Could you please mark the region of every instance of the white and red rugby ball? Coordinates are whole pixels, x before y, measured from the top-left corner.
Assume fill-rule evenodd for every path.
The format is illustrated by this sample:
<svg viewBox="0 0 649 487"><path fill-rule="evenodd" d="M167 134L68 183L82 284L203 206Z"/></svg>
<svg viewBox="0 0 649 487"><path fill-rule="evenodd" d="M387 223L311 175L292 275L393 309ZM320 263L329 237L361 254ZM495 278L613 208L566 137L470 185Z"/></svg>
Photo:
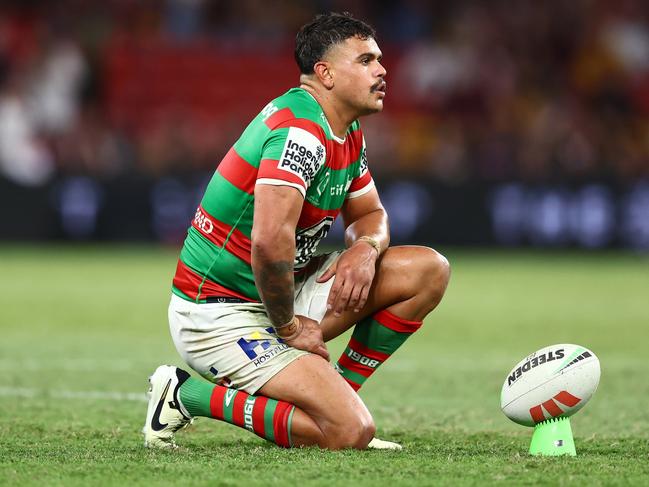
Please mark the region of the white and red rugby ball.
<svg viewBox="0 0 649 487"><path fill-rule="evenodd" d="M501 408L504 414L513 421L522 425L529 426L554 417L567 417L573 415L585 405L597 389L600 377L600 363L596 355L590 350L582 346L571 344L559 344L543 348L526 357L517 364L506 377L501 392Z"/></svg>

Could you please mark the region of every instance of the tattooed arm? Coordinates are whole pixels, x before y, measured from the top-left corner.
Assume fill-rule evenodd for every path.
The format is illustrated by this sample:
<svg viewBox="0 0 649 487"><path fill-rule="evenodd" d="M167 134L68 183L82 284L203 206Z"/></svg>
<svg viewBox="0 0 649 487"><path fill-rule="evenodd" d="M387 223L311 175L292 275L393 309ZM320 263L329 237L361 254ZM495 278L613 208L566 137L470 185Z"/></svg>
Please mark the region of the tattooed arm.
<svg viewBox="0 0 649 487"><path fill-rule="evenodd" d="M294 291L293 262L285 260L274 260L283 258L282 254L275 256L264 252L267 250L263 244L255 243L253 247L254 262L259 265L253 265L256 279L256 284L266 308L269 317L274 327L280 327L290 322L293 317Z"/></svg>
<svg viewBox="0 0 649 487"><path fill-rule="evenodd" d="M295 231L304 199L296 189L286 186L257 185L255 189L255 201L252 234L252 266L256 285L270 320L280 336L291 346L316 353L328 359L328 355L318 323L305 317L298 317L295 321L294 308L294 287L293 264L295 256Z"/></svg>

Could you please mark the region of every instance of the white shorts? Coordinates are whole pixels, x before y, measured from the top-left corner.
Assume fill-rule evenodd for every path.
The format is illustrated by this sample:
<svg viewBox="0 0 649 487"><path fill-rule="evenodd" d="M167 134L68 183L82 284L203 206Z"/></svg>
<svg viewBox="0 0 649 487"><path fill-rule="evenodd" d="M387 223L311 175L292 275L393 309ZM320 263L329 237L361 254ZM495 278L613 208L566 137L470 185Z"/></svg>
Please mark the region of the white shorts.
<svg viewBox="0 0 649 487"><path fill-rule="evenodd" d="M291 347L280 341L275 334L262 303L211 303L199 304L180 298L174 294L171 298L168 313L171 336L178 352L189 366L208 380L253 394L271 378L294 360L308 353ZM315 281L342 252L336 252L317 257L304 275L296 278L295 314L306 316L320 322L326 313L326 301L334 279L322 284Z"/></svg>

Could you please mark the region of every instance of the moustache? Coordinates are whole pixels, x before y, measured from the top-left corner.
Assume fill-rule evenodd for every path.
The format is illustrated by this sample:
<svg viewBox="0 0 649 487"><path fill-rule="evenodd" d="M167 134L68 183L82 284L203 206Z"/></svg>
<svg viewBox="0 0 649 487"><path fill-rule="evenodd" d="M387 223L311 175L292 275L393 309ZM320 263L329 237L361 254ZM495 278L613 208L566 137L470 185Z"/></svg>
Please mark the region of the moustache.
<svg viewBox="0 0 649 487"><path fill-rule="evenodd" d="M387 87L387 84L385 80L381 80L373 85L371 88L371 92L380 91L385 92Z"/></svg>

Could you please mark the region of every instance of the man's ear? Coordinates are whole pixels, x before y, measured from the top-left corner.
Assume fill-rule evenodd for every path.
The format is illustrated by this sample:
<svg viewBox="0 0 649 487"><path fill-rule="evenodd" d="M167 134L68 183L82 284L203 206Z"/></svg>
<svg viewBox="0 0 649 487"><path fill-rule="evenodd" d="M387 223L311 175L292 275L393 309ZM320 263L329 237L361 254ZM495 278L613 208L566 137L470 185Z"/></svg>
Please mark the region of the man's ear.
<svg viewBox="0 0 649 487"><path fill-rule="evenodd" d="M324 61L319 61L314 66L314 74L325 88L329 90L334 87L333 72L331 68L330 64Z"/></svg>

